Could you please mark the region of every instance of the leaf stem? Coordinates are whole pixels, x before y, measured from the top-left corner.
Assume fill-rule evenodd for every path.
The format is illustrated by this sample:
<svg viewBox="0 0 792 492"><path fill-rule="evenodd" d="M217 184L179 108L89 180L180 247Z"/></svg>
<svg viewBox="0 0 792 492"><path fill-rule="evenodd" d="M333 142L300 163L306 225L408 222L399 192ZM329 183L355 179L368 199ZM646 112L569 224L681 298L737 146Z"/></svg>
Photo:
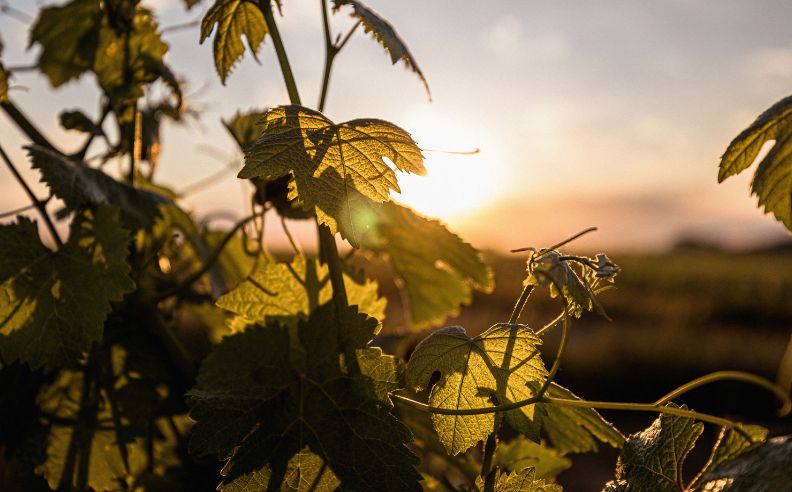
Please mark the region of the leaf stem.
<svg viewBox="0 0 792 492"><path fill-rule="evenodd" d="M743 381L765 389L773 393L781 402L782 406L779 410L779 416L784 416L790 413L792 409L792 402L788 394L778 385L764 378L748 373L740 371L718 371L700 377L680 386L657 400L654 405L662 405L692 390L713 382L727 380Z"/></svg>
<svg viewBox="0 0 792 492"><path fill-rule="evenodd" d="M535 396L538 400L544 396L550 385L553 381L560 367L561 362L567 342L570 323L570 319L568 311L568 307L565 303L563 314L562 334L556 356L550 371L543 384Z"/></svg>
<svg viewBox="0 0 792 492"><path fill-rule="evenodd" d="M319 0L321 5L322 12L323 28L325 43L325 60L319 100L317 106L318 111L321 112L324 110L329 84L332 66L338 51L337 47L333 43L331 38L332 36L329 23L329 18L327 4L327 0Z"/></svg>
<svg viewBox="0 0 792 492"><path fill-rule="evenodd" d="M55 242L59 248L63 246L63 242L57 232L53 223L46 210L45 203L47 202L38 199L35 195L32 190L18 171L1 145L0 146L0 156L25 192L28 196L32 203L38 210Z"/></svg>
<svg viewBox="0 0 792 492"><path fill-rule="evenodd" d="M484 481L484 492L494 492L495 480L495 474L492 468L492 462L497 446L497 436L495 432L489 433L489 435L485 443L481 472L481 476Z"/></svg>
<svg viewBox="0 0 792 492"><path fill-rule="evenodd" d="M333 299L339 311L348 306L348 300L343 279L343 270L335 239L328 226L317 222L319 239L320 254L324 262L328 265L330 280L333 292Z"/></svg>
<svg viewBox="0 0 792 492"><path fill-rule="evenodd" d="M272 0L259 0L259 5L264 16L268 31L272 39L281 70L291 103L297 105L301 104L299 93L287 55L273 14L272 5Z"/></svg>
<svg viewBox="0 0 792 492"><path fill-rule="evenodd" d="M508 322L510 324L516 324L525 305L535 285L526 285L516 303Z"/></svg>
<svg viewBox="0 0 792 492"><path fill-rule="evenodd" d="M20 111L11 101L0 103L0 106L11 120L18 126L20 130L28 136L33 143L43 146L52 150L57 150L49 141L32 123L25 114Z"/></svg>

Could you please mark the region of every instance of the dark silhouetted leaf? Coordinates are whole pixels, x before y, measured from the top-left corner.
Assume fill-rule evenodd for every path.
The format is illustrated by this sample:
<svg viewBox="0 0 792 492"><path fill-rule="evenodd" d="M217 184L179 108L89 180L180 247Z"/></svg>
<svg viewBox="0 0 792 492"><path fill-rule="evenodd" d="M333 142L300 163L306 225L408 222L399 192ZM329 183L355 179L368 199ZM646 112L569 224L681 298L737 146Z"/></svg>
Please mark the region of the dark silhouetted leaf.
<svg viewBox="0 0 792 492"><path fill-rule="evenodd" d="M371 33L374 38L381 44L390 55L392 63L395 64L400 60L404 61L405 65L411 70L418 75L425 88L430 100L431 100L431 93L427 82L417 63L404 42L397 34L394 28L385 20L358 0L334 0L336 10L345 5L351 5L352 9L351 15L359 20L367 33Z"/></svg>
<svg viewBox="0 0 792 492"><path fill-rule="evenodd" d="M52 150L36 145L26 147L33 161L33 168L40 170L42 174L42 181L46 183L57 197L63 200L68 213L86 205L106 203L116 205L122 210L125 220L130 227L138 228L150 226L153 220L159 216L159 205L171 203L169 199L159 194L142 189L134 188L125 183L121 183L99 170L74 163L64 156Z"/></svg>
<svg viewBox="0 0 792 492"><path fill-rule="evenodd" d="M261 137L247 149L245 166L239 173L240 178L262 178L268 181L288 175L293 175L289 198L301 200L306 210L315 211L320 223L328 225L333 233L340 231L353 244L357 245L361 232L357 229L368 213L370 203L389 201L391 190L399 191L395 171L385 162L387 158L398 170L420 174L425 173L421 151L407 132L389 122L373 119L361 119L335 124L320 113L300 106L283 106L269 110L265 116L265 124Z"/></svg>
<svg viewBox="0 0 792 492"><path fill-rule="evenodd" d="M256 3L245 0L216 0L214 4L206 14L201 25L201 43L210 36L216 25L213 45L215 66L223 85L239 59L243 56L245 49L242 39L243 34L247 39L247 43L254 57L268 32L265 20L260 8Z"/></svg>
<svg viewBox="0 0 792 492"><path fill-rule="evenodd" d="M483 261L479 252L448 229L439 221L426 218L403 206L390 202L380 205L371 205L368 214L361 218L366 221L367 229L361 226L357 230L367 230L362 236L361 246L388 258L406 293L411 327L417 330L442 322L447 316L458 314L460 304L470 304L472 288L485 292L491 292L494 283L491 270Z"/></svg>
<svg viewBox="0 0 792 492"><path fill-rule="evenodd" d="M87 133L99 134L101 132L90 118L81 111L77 110L71 111L64 111L60 113L59 118L61 126L65 129L70 130L74 130Z"/></svg>
<svg viewBox="0 0 792 492"><path fill-rule="evenodd" d="M420 490L417 473L412 466L418 461L404 445L411 437L409 431L391 414L389 405L372 396L383 390L382 381L393 377L381 377L381 367L371 376L357 374L338 354L352 354L364 348L373 335L377 321L350 309L337 317L335 304L329 302L313 312L307 320L300 320L294 330L272 322L226 338L205 361L201 368L196 389L189 393L194 402L191 415L196 421L191 442L191 452L201 455L214 454L227 461L220 490L240 491L289 490L287 483L297 480L303 462L307 474L319 479L325 491L338 480L342 490L378 491ZM381 381L367 390L362 387L368 381Z"/></svg>
<svg viewBox="0 0 792 492"><path fill-rule="evenodd" d="M547 372L539 354L540 339L527 326L498 324L471 340L461 326L448 327L434 332L417 346L407 365L406 380L409 387L420 390L425 389L436 372L440 372L440 379L430 390L428 401L431 406L456 410L484 408L528 399L536 393L528 383L544 381ZM449 453L453 455L463 452L485 439L495 430L496 416L492 413L472 415L450 415L432 414L432 420L439 437ZM538 438L538 413L535 404L502 413L511 427L532 438Z"/></svg>
<svg viewBox="0 0 792 492"><path fill-rule="evenodd" d="M223 124L232 136L240 148L243 151L255 142L261 135L264 125L265 111L254 111L244 113L238 112L229 120L223 120Z"/></svg>
<svg viewBox="0 0 792 492"><path fill-rule="evenodd" d="M742 452L723 461L718 465L714 466L701 477L700 485L695 489L700 492L772 492L786 490L792 490L792 436L784 436L771 439L765 443L753 446L747 451Z"/></svg>
<svg viewBox="0 0 792 492"><path fill-rule="evenodd" d="M718 180L720 182L747 169L756 159L765 143L775 141L772 147L759 163L754 175L751 187L752 193L758 197L759 205L764 208L765 213L771 213L792 232L792 95L779 101L764 112L747 128L740 133L730 144L721 159Z"/></svg>
<svg viewBox="0 0 792 492"><path fill-rule="evenodd" d="M76 362L92 343L101 339L104 321L111 309L110 301L120 301L124 294L134 289L134 284L128 276L129 266L126 262L129 235L121 226L117 210L107 206L99 206L94 210L87 210L79 213L72 224L69 240L58 252L52 252L41 243L34 223L21 216L15 224L0 226L0 340L0 352L5 361L21 360L34 368L42 366L58 367Z"/></svg>

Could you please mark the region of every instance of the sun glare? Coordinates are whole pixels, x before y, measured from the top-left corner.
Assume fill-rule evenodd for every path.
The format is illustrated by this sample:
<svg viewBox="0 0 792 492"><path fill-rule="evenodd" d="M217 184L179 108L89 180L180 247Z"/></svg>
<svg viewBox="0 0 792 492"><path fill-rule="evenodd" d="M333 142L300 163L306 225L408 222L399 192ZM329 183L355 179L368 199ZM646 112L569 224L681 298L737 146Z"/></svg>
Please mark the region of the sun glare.
<svg viewBox="0 0 792 492"><path fill-rule="evenodd" d="M427 176L420 176L401 174L398 180L403 193L393 195L396 200L412 207L425 215L455 222L464 219L466 213L478 209L494 201L499 188L498 176L504 176L499 171L502 159L486 130L452 118L431 108L421 108L409 111L403 124L422 149L428 149L424 153ZM456 155L431 150L454 151L469 151L477 148L481 151L472 155Z"/></svg>

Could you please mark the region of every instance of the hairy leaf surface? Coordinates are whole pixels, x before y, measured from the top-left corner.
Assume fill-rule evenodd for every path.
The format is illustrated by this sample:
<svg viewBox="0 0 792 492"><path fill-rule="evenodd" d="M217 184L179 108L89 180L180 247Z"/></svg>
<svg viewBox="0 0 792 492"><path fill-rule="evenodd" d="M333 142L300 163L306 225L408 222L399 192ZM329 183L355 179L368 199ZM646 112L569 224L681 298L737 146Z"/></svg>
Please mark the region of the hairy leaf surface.
<svg viewBox="0 0 792 492"><path fill-rule="evenodd" d="M460 304L470 304L472 288L490 293L494 286L491 269L484 263L479 252L436 220L426 218L403 206L390 202L372 208L372 214L369 219L370 229L363 237L362 247L386 256L390 262L406 293L411 324L413 329L420 329L442 322L447 316L458 314Z"/></svg>
<svg viewBox="0 0 792 492"><path fill-rule="evenodd" d="M205 361L201 368L196 389L190 393L195 402L191 415L197 421L191 443L192 453L214 454L227 461L221 490L248 491L288 489L285 484L299 476L299 463L307 458L307 472L316 478L323 467L335 476L321 475L320 481L330 487L337 478L343 490L420 490L413 465L418 461L404 445L411 437L409 432L390 412L390 406L374 396L384 390L396 376L385 374L383 364L362 364L357 372L349 364L357 350L364 349L376 329L376 321L349 308L337 318L334 303L328 303L313 312L308 319L298 321L296 331L272 322L226 338ZM376 367L369 376L366 367Z"/></svg>
<svg viewBox="0 0 792 492"><path fill-rule="evenodd" d="M119 214L115 208L99 205L95 210L82 211L74 220L68 242L58 252L52 252L41 243L34 223L23 217L13 224L0 226L0 352L5 361L21 360L34 368L44 366L57 367L76 362L92 343L101 339L104 321L111 309L110 301L120 301L124 294L134 289L134 284L128 275L130 268L126 261L128 253L128 233L119 225Z"/></svg>
<svg viewBox="0 0 792 492"><path fill-rule="evenodd" d="M320 305L330 300L332 291L328 275L328 266L320 264L317 260L308 259L301 255L294 257L290 263L278 262L268 256L262 256L255 271L235 289L220 297L217 302L217 306L243 316L252 321L264 323L270 318L286 318L296 316L305 317ZM365 313L381 322L384 318L387 299L378 295L378 286L375 280L364 279L363 283L358 283L348 275L344 275L344 281L350 305L357 305L360 311Z"/></svg>
<svg viewBox="0 0 792 492"><path fill-rule="evenodd" d="M214 4L208 11L201 24L201 33L200 42L202 43L215 31L213 47L215 66L223 84L234 67L244 54L245 48L242 39L244 35L254 58L268 31L265 20L260 8L256 3L245 0L216 0Z"/></svg>
<svg viewBox="0 0 792 492"><path fill-rule="evenodd" d="M728 453L730 456L708 470L702 477L696 490L702 492L769 492L785 490L792 490L792 435L769 439L766 443L752 446L746 451L747 446L743 444L736 448L732 447Z"/></svg>
<svg viewBox="0 0 792 492"><path fill-rule="evenodd" d="M107 203L118 206L121 210L130 227L140 228L149 226L160 214L158 205L170 203L169 199L157 193L132 187L125 183L121 183L99 170L75 163L59 153L37 145L26 146L33 163L33 167L42 173L42 181L48 185L55 196L63 200L68 213L86 205Z"/></svg>
<svg viewBox="0 0 792 492"><path fill-rule="evenodd" d="M391 190L399 191L395 171L385 162L386 158L400 171L421 174L425 173L421 151L406 131L386 121L374 119L361 119L335 124L319 112L294 105L274 108L265 113L265 124L261 137L247 149L245 166L239 173L240 178L262 178L269 181L288 175L293 175L289 198L301 200L306 210L315 212L320 223L328 225L333 233L340 231L353 245L359 244L361 215L364 223L371 202L384 202L389 200Z"/></svg>
<svg viewBox="0 0 792 492"><path fill-rule="evenodd" d="M792 95L779 101L764 112L747 128L740 133L730 144L721 159L718 180L720 182L747 169L756 159L765 143L775 141L772 147L759 163L756 169L751 186L752 193L758 197L759 205L764 207L765 213L771 213L790 230L792 230Z"/></svg>
<svg viewBox="0 0 792 492"><path fill-rule="evenodd" d="M527 326L497 324L475 338L469 338L462 327L447 327L434 332L417 346L408 363L406 376L407 386L421 390L426 388L437 371L441 377L430 390L428 401L431 406L447 409L479 409L528 399L535 394L529 383L543 381L548 374L539 354L540 339ZM477 444L495 430L496 422L495 413L473 415L449 415L433 414L432 419L439 438L450 454L458 454ZM510 426L531 438L537 439L539 414L534 404L502 413Z"/></svg>
<svg viewBox="0 0 792 492"><path fill-rule="evenodd" d="M411 70L419 77L431 101L431 93L427 81L413 56L402 39L398 35L392 25L358 0L334 0L336 10L345 5L350 5L352 9L351 15L359 20L367 33L371 33L375 40L379 42L391 57L392 65L402 60L407 68Z"/></svg>
<svg viewBox="0 0 792 492"><path fill-rule="evenodd" d="M625 438L611 423L607 421L594 409L541 403L545 413L542 422L543 429L553 446L562 453L576 453L593 452L598 451L597 440L617 448L622 446ZM577 400L581 399L567 389L552 383L547 392L548 396L558 398Z"/></svg>
<svg viewBox="0 0 792 492"><path fill-rule="evenodd" d="M502 442L498 445L495 456L495 464L506 471L511 472L518 472L528 468L533 468L536 478L545 479L553 479L561 472L572 467L572 461L562 456L558 450L530 441L522 436L518 437L507 443Z"/></svg>

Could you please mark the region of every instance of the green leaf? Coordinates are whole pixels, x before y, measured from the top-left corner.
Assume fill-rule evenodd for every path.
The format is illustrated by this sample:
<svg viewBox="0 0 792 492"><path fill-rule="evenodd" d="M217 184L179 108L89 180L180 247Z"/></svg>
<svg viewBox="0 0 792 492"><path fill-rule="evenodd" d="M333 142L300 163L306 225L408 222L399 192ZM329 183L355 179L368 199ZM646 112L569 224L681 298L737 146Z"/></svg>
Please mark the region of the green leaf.
<svg viewBox="0 0 792 492"><path fill-rule="evenodd" d="M517 472L508 474L500 471L496 472L494 491L497 492L562 492L562 486L554 484L549 484L543 480L536 478L535 471L531 468L527 468ZM477 484L480 490L484 490L483 480L479 477Z"/></svg>
<svg viewBox="0 0 792 492"><path fill-rule="evenodd" d="M262 132L264 124L265 111L260 111L252 110L244 113L238 112L229 120L222 120L223 124L234 139L239 147L243 151L251 145L258 139Z"/></svg>
<svg viewBox="0 0 792 492"><path fill-rule="evenodd" d="M752 446L750 450L743 452L737 457L724 461L712 468L701 478L700 485L696 490L702 492L770 492L786 490L792 490L792 436L784 436L771 439L763 444Z"/></svg>
<svg viewBox="0 0 792 492"><path fill-rule="evenodd" d="M390 55L393 65L402 60L407 68L413 71L419 77L425 88L428 96L431 101L431 93L426 79L406 45L398 35L392 25L358 0L334 0L335 11L345 5L352 5L351 16L359 20L367 33L371 34L383 47Z"/></svg>
<svg viewBox="0 0 792 492"><path fill-rule="evenodd" d="M399 191L395 170L386 163L386 158L400 171L425 174L422 152L406 131L386 121L373 119L361 119L335 124L319 112L299 106L282 106L267 111L264 121L265 125L261 137L246 150L246 162L238 177L243 179L262 178L269 181L288 175L293 175L289 198L301 200L306 211L314 211L320 223L328 225L333 233L340 231L353 245L357 245L362 231L358 229L368 215L370 202L384 202L390 200L390 190Z"/></svg>
<svg viewBox="0 0 792 492"><path fill-rule="evenodd" d="M365 381L365 387L373 390L372 396L389 405L391 404L389 393L404 386L404 364L401 359L388 355L384 355L380 347L368 347L356 350L356 360L361 373Z"/></svg>
<svg viewBox="0 0 792 492"><path fill-rule="evenodd" d="M85 210L74 217L68 242L57 252L52 252L41 243L34 223L21 216L15 224L0 226L0 329L0 353L5 361L21 360L35 369L42 366L57 367L76 362L89 347L102 336L104 321L111 309L110 301L120 301L124 294L134 290L134 284L128 275L130 268L126 262L129 235L119 224L119 214L115 208L99 205L95 210Z"/></svg>
<svg viewBox="0 0 792 492"><path fill-rule="evenodd" d="M544 381L547 371L539 355L541 340L527 326L498 324L471 340L462 327L448 327L434 332L417 346L408 363L406 376L407 386L421 390L427 387L436 372L440 372L440 378L430 390L428 401L431 406L455 410L484 408L528 399L536 394L528 383ZM433 423L440 439L450 454L454 455L465 451L485 438L496 429L495 413L473 415L450 415L432 414ZM520 408L502 413L511 427L531 438L537 439L539 414L535 405L527 405Z"/></svg>
<svg viewBox="0 0 792 492"><path fill-rule="evenodd" d="M768 432L765 428L753 425L749 426L740 425L739 428L723 428L714 447L711 455L708 461L695 481L698 481L702 476L707 475L710 471L727 462L736 458L751 448L766 441Z"/></svg>
<svg viewBox="0 0 792 492"><path fill-rule="evenodd" d="M167 204L171 201L158 193L132 187L125 183L121 183L99 170L91 168L86 165L74 163L66 157L52 150L36 145L26 146L32 161L32 167L42 172L42 181L47 183L54 195L63 200L68 213L87 205L105 203L115 205L121 209L127 226L135 228L147 227L151 225L154 219L160 215L159 204Z"/></svg>
<svg viewBox="0 0 792 492"><path fill-rule="evenodd" d="M561 472L573 466L571 460L562 456L558 450L533 442L521 436L519 436L506 444L502 442L498 445L495 456L495 462L498 467L510 472L518 472L527 468L533 468L536 478L545 479L553 479Z"/></svg>
<svg viewBox="0 0 792 492"><path fill-rule="evenodd" d="M57 87L79 76L92 68L98 45L98 28L103 16L100 3L94 0L75 0L60 6L43 8L31 30L30 45L37 43L41 46L38 62L39 68L53 86Z"/></svg>
<svg viewBox="0 0 792 492"><path fill-rule="evenodd" d="M775 141L772 147L759 163L754 175L751 187L752 193L758 197L759 206L763 206L765 213L771 213L792 232L792 158L790 154L792 150L792 95L779 101L764 112L747 128L740 133L730 144L721 159L718 180L720 182L747 169L756 159L765 143Z"/></svg>
<svg viewBox="0 0 792 492"><path fill-rule="evenodd" d="M361 246L388 258L406 293L411 324L416 330L440 323L448 316L458 314L460 304L470 304L472 288L489 293L495 287L491 270L484 262L479 252L448 229L439 221L426 218L403 206L391 202L370 208L372 215L368 218L369 230L362 238Z"/></svg>
<svg viewBox="0 0 792 492"><path fill-rule="evenodd" d="M581 276L573 269L568 260L563 260L561 254L556 251L548 251L535 260L529 260L529 270L524 285L530 285L549 286L554 297L561 293L575 316L579 318L584 310L593 311L607 319L605 311L595 294L586 275ZM588 267L581 267L584 274L588 273L592 276L596 276L596 272ZM609 261L603 254L603 259ZM611 267L607 266L609 272Z"/></svg>
<svg viewBox="0 0 792 492"><path fill-rule="evenodd" d="M242 39L243 34L247 39L248 45L254 58L268 31L263 14L258 6L253 2L245 0L216 0L214 4L208 11L201 24L201 43L207 39L216 28L213 45L215 66L223 84L239 60L243 56L245 49Z"/></svg>
<svg viewBox="0 0 792 492"><path fill-rule="evenodd" d="M682 470L682 463L694 446L704 427L702 423L695 422L689 418L665 414L661 414L649 428L630 436L624 445L617 464L614 488L622 481L629 485L629 490L661 492L678 492L684 489Z"/></svg>
<svg viewBox="0 0 792 492"><path fill-rule="evenodd" d="M260 257L258 265L248 278L233 290L217 299L217 306L242 316L251 321L264 323L271 318L289 318L295 316L305 317L320 305L330 300L332 296L332 288L329 282L328 267L315 260L310 260L298 254L290 263L278 262L267 256ZM344 281L350 305L358 306L360 311L365 313L381 322L384 318L388 299L378 296L378 285L374 280L365 279L361 285L345 273Z"/></svg>
<svg viewBox="0 0 792 492"><path fill-rule="evenodd" d="M59 118L61 126L65 129L70 130L74 130L87 133L100 134L101 130L97 128L92 120L80 110L75 110L71 111L64 111L60 113Z"/></svg>
<svg viewBox="0 0 792 492"><path fill-rule="evenodd" d="M418 475L412 466L418 461L403 444L410 441L410 433L390 412L390 406L372 396L384 388L364 387L371 375L359 375L350 365L346 355L365 348L376 328L376 321L349 308L337 317L335 304L328 303L315 310L308 319L298 321L296 331L272 322L226 338L202 364L196 389L189 393L195 404L190 415L196 420L190 450L198 455L215 454L228 461L223 470L225 478L219 489L231 491L288 490L288 483L299 477L299 464L309 451L313 456L307 457L307 473L315 478L323 467L339 481L341 490L384 491L419 490ZM335 479L323 474L319 480L329 488ZM293 348L296 343L302 348L298 351Z"/></svg>
<svg viewBox="0 0 792 492"><path fill-rule="evenodd" d="M594 409L541 403L545 413L543 417L542 426L550 441L557 450L563 454L572 453L594 452L598 450L596 439L619 449L623 445L625 438L611 423L607 421ZM580 398L567 389L552 383L547 392L548 396L556 398L579 400Z"/></svg>
<svg viewBox="0 0 792 492"><path fill-rule="evenodd" d="M276 489L282 492L331 492L336 491L341 483L320 457L306 449L294 455L288 462L282 478L280 487ZM224 492L249 492L261 490L272 490L267 488L272 476L272 469L264 468L245 476L241 477L226 485L221 486L220 490Z"/></svg>

